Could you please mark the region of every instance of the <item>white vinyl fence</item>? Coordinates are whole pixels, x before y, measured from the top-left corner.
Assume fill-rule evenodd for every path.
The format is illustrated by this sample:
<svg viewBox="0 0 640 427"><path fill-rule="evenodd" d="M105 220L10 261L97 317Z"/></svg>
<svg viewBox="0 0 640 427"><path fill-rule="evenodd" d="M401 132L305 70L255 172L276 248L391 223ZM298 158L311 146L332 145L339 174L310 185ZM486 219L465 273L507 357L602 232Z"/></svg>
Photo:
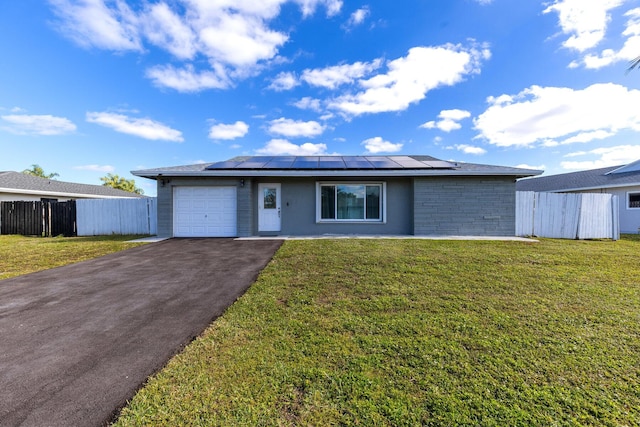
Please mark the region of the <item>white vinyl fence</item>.
<svg viewBox="0 0 640 427"><path fill-rule="evenodd" d="M516 192L516 235L572 239L587 239L604 238L619 239L619 212L618 197L610 194L582 193L552 193Z"/></svg>
<svg viewBox="0 0 640 427"><path fill-rule="evenodd" d="M157 234L157 198L133 198L131 199L82 199L76 201L77 236L108 235L146 234L153 235Z"/></svg>

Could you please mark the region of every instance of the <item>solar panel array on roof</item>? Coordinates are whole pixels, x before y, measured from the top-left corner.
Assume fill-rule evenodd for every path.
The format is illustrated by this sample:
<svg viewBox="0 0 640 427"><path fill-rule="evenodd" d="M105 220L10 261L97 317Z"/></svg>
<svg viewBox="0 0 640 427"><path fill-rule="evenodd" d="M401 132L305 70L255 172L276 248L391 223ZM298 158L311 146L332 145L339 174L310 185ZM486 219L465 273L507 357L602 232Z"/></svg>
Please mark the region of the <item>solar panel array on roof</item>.
<svg viewBox="0 0 640 427"><path fill-rule="evenodd" d="M298 156L295 160L291 168L294 169L318 169L318 156Z"/></svg>
<svg viewBox="0 0 640 427"><path fill-rule="evenodd" d="M254 156L252 157L243 157L215 163L207 167L208 170L258 170L262 169L293 170L390 170L415 169L454 169L457 165L444 161L435 159L431 160L419 160L410 156L271 156Z"/></svg>
<svg viewBox="0 0 640 427"><path fill-rule="evenodd" d="M284 156L280 157L275 157L267 163L264 169L290 169L292 166L296 158L295 156Z"/></svg>

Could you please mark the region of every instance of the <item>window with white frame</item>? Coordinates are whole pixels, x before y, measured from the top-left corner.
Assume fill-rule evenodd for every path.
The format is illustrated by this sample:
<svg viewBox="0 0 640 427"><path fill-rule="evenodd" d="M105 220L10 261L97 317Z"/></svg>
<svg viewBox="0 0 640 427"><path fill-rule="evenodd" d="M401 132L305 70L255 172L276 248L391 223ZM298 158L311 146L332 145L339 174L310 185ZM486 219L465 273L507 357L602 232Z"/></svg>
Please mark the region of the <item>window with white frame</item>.
<svg viewBox="0 0 640 427"><path fill-rule="evenodd" d="M383 222L384 208L384 190L385 188L383 183L319 183L317 187L317 192L318 208L317 217L318 221L360 221Z"/></svg>
<svg viewBox="0 0 640 427"><path fill-rule="evenodd" d="M628 208L632 209L636 208L640 208L640 192L635 192L637 193L628 193Z"/></svg>

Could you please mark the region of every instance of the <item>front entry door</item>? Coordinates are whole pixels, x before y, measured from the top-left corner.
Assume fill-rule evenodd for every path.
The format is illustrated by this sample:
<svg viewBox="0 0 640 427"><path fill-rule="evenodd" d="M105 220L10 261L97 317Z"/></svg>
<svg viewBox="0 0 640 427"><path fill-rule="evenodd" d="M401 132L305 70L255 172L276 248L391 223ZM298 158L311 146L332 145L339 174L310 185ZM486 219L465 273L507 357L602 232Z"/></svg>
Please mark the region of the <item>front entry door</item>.
<svg viewBox="0 0 640 427"><path fill-rule="evenodd" d="M258 207L258 230L261 232L277 232L281 231L281 184L259 184Z"/></svg>

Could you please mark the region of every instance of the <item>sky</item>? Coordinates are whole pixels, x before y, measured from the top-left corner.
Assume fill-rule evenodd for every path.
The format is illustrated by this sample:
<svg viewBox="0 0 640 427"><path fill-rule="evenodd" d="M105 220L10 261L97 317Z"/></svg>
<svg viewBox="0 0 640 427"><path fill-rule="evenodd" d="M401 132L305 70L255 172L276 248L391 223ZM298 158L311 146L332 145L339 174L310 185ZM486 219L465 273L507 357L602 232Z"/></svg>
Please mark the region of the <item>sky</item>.
<svg viewBox="0 0 640 427"><path fill-rule="evenodd" d="M426 155L453 161L541 169L548 175L628 163L640 159L640 70L627 72L629 62L640 55L640 0L405 0L401 2L332 0L22 0L0 2L0 170L21 171L37 164L62 180L96 185L109 172L132 180L149 195L155 195L155 181L131 176L131 170L219 161L242 155Z"/></svg>

